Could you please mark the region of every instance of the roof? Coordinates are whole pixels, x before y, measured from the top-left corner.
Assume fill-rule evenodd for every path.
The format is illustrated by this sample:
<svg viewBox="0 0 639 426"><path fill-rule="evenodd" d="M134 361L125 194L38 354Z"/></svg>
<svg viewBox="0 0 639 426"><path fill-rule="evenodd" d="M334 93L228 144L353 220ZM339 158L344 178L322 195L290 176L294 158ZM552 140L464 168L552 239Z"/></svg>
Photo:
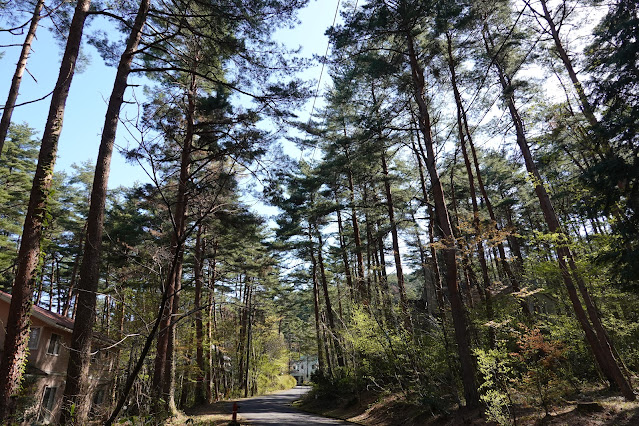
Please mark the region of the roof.
<svg viewBox="0 0 639 426"><path fill-rule="evenodd" d="M44 322L52 327L62 329L66 331L72 331L74 326L74 322L72 319L54 312L50 311L36 305L33 305L31 309L32 316L33 316ZM0 290L0 300L3 300L9 304L11 300L11 295Z"/></svg>
<svg viewBox="0 0 639 426"><path fill-rule="evenodd" d="M46 324L54 328L69 332L72 332L74 327L74 320L65 316L45 309L36 305L32 305L31 312L32 316L42 321ZM92 336L109 344L117 343L108 337L95 331ZM11 298L10 294L0 290L0 299L10 304Z"/></svg>

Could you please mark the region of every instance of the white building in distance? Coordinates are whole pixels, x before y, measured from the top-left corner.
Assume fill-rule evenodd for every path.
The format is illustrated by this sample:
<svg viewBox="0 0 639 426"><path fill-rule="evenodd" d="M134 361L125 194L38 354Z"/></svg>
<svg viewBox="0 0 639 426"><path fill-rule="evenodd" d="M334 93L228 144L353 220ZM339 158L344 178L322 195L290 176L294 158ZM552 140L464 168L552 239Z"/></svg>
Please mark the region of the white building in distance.
<svg viewBox="0 0 639 426"><path fill-rule="evenodd" d="M297 381L298 385L309 383L311 379L311 374L317 370L319 366L317 357L304 355L300 357L300 359L295 361L291 361L290 368L290 373Z"/></svg>

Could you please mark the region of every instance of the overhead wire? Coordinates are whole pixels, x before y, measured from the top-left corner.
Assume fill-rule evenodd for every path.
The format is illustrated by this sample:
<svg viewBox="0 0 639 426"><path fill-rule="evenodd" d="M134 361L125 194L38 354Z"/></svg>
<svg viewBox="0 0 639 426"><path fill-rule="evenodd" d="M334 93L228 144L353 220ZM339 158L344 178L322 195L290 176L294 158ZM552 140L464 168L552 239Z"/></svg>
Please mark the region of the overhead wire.
<svg viewBox="0 0 639 426"><path fill-rule="evenodd" d="M309 116L308 125L310 125L319 92L324 71L327 57L329 52L330 46L330 39L328 39L325 54L323 57L322 64L319 77L317 86L315 92L311 110ZM341 3L341 0L338 0L336 6L332 25L334 28L336 21L339 11L339 7Z"/></svg>
<svg viewBox="0 0 639 426"><path fill-rule="evenodd" d="M309 114L309 118L307 123L307 127L310 127L316 103L318 97L327 57L329 52L330 46L330 38L327 42L326 50L323 59L317 86L316 88L311 110ZM336 6L332 26L335 26L341 2L341 0L338 0ZM311 154L311 158L313 158L318 145L314 145L313 150ZM353 11L354 12L357 10L358 2L360 0L356 0L354 4ZM302 159L303 151L300 155L300 160Z"/></svg>

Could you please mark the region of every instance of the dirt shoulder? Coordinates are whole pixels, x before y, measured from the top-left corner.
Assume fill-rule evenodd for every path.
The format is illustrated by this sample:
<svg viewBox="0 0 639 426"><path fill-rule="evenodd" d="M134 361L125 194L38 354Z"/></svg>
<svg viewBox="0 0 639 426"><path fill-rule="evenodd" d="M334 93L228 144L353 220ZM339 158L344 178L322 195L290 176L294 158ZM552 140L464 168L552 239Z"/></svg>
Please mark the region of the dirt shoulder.
<svg viewBox="0 0 639 426"><path fill-rule="evenodd" d="M203 405L189 409L175 417L168 419L165 424L167 426L175 426L188 424L214 426L229 425L232 420L232 411L233 401L219 401L215 403ZM241 424L248 424L247 422L243 422L240 416L237 417Z"/></svg>
<svg viewBox="0 0 639 426"><path fill-rule="evenodd" d="M407 402L399 395L388 395L382 396L369 393L347 400L320 401L309 398L296 405L301 409L311 412L368 426L454 426L462 424L467 425L494 425L495 423L487 421L480 410L469 411L463 408L456 408L445 414L436 414L417 404ZM551 410L547 418L542 410L531 407L518 407L515 412L517 419L517 425L615 426L624 426L639 425L639 401L628 402L616 395L609 395L604 392L598 392L586 396L578 401L563 401Z"/></svg>

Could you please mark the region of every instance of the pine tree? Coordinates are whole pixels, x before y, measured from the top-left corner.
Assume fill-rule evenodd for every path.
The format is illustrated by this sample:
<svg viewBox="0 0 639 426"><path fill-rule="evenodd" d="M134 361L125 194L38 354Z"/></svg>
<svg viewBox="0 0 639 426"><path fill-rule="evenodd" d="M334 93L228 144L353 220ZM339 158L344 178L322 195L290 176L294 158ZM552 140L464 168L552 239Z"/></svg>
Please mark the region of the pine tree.
<svg viewBox="0 0 639 426"><path fill-rule="evenodd" d="M100 260L107 186L111 159L119 117L120 108L124 101L124 94L127 87L127 81L138 46L150 6L150 0L141 0L138 11L119 64L112 93L107 110L92 188L91 199L87 221L87 231L78 286L76 322L71 341L71 350L67 372L62 415L60 420L61 424L76 422L83 423L87 421L90 407L90 394L87 389L91 354L91 344L95 314L99 278Z"/></svg>
<svg viewBox="0 0 639 426"><path fill-rule="evenodd" d="M31 48L31 43L35 37L45 0L37 0L34 9L28 30L23 43L21 52L12 81L7 100L4 105L4 107L0 121L0 156L2 153L9 128L13 111L18 96L20 84L24 73Z"/></svg>
<svg viewBox="0 0 639 426"><path fill-rule="evenodd" d="M16 277L12 289L12 297L7 326L8 332L5 339L4 354L0 367L0 421L4 421L9 414L10 398L18 388L22 378L22 370L29 331L28 323L34 275L40 252L40 241L42 228L46 219L48 201L58 141L62 128L64 110L78 55L85 21L90 4L90 0L80 0L77 4L71 25L57 83L52 95L51 104L42 139L39 157L22 234Z"/></svg>
<svg viewBox="0 0 639 426"><path fill-rule="evenodd" d="M37 156L37 143L34 131L25 125L20 125L9 128L8 136L5 147L5 153L0 159L0 198L1 202L0 213L0 228L2 232L0 236L0 271L2 271L2 281L0 285L4 288L9 287L15 274L15 270L21 230L26 213L28 201L27 195L29 191L35 171Z"/></svg>
<svg viewBox="0 0 639 426"><path fill-rule="evenodd" d="M594 42L587 49L588 70L594 77L590 85L595 104L602 116L594 130L595 136L610 143L610 151L588 169L584 179L597 195L593 200L600 211L615 218L611 225L615 236L610 249L601 256L603 260L613 262L612 270L621 284L636 288L639 271L635 260L639 254L639 94L639 73L637 66L639 59L639 42L636 35L639 30L639 4L630 0L617 0L610 5L608 12L596 29Z"/></svg>

